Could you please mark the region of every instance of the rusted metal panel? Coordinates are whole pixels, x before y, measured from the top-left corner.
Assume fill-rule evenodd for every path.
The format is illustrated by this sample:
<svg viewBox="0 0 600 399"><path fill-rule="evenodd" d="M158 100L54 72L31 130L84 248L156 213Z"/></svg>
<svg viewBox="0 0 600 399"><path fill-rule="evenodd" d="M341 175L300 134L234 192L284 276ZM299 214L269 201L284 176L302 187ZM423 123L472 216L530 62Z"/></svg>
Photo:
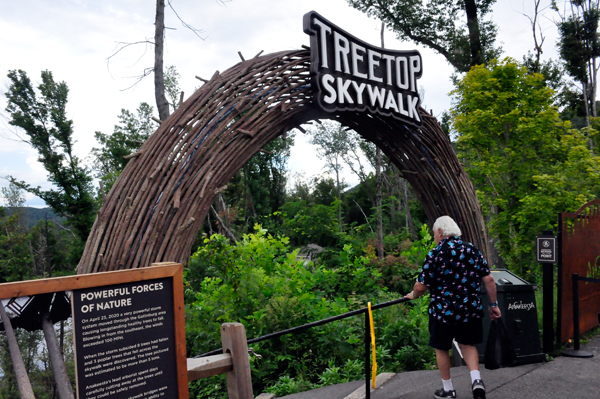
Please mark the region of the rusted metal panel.
<svg viewBox="0 0 600 399"><path fill-rule="evenodd" d="M559 305L560 341L564 342L573 337L573 301L571 280L573 272L585 277L600 278L600 198L586 204L574 213L562 213L561 239L561 266L559 272L559 290L560 300ZM588 282L580 282L580 329L582 333L598 326L598 315L600 311L600 285Z"/></svg>

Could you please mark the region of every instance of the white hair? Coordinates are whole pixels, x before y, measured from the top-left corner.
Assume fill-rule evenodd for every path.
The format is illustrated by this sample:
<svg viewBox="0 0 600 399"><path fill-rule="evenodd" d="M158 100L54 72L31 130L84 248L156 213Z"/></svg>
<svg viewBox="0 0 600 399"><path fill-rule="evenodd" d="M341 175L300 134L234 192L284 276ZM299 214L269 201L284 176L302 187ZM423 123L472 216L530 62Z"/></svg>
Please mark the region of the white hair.
<svg viewBox="0 0 600 399"><path fill-rule="evenodd" d="M461 236L461 231L457 224L451 217L447 216L440 216L435 222L433 226L434 231L441 229L442 235L443 237L456 236Z"/></svg>

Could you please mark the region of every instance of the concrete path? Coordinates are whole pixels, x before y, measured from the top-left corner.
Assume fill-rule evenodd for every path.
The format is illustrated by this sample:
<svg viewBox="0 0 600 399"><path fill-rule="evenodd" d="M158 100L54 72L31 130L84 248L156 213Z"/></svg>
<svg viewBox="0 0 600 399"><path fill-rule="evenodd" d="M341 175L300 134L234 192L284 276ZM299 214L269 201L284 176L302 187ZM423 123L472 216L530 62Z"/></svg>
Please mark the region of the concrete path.
<svg viewBox="0 0 600 399"><path fill-rule="evenodd" d="M600 334L581 348L594 353L594 358L572 358L561 356L548 363L533 364L490 371L482 367L481 373L487 388L487 399L600 399ZM441 388L441 381L437 370L430 371L417 371L397 374L377 390L371 393L371 399L431 399L435 390ZM357 389L364 389L364 381L357 381L345 384L340 384L284 397L284 399L344 399ZM466 367L452 368L452 377L458 398L471 398L469 371Z"/></svg>

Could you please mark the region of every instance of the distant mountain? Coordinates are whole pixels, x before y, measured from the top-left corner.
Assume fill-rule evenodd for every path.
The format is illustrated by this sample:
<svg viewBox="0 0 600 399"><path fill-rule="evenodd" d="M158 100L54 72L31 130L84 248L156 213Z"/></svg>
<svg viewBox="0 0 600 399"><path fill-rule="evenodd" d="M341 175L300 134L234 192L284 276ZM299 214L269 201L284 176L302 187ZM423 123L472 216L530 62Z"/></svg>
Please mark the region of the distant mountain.
<svg viewBox="0 0 600 399"><path fill-rule="evenodd" d="M18 207L6 207L7 213L8 215L12 215L16 212L20 212L22 215L24 226L29 229L37 224L39 220L44 220L53 221L57 223L63 223L66 219L57 215L49 208Z"/></svg>

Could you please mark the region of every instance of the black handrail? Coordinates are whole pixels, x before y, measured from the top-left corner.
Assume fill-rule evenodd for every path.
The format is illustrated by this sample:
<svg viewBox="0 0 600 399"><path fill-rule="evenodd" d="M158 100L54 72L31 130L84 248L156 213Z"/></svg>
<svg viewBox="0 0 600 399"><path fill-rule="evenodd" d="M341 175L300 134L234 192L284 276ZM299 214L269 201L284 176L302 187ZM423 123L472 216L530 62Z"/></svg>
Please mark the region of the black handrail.
<svg viewBox="0 0 600 399"><path fill-rule="evenodd" d="M292 328L276 332L248 340L247 343L248 345L289 334L296 334L304 331L308 329L364 313L365 317L365 363L366 385L366 399L370 399L370 390L369 386L370 374L370 324L368 312L368 308L363 308L345 313ZM398 299L371 306L371 310L375 310L391 306L397 304L409 301L410 299L403 297ZM222 353L222 348L193 357L198 358L220 354Z"/></svg>
<svg viewBox="0 0 600 399"><path fill-rule="evenodd" d="M600 279L591 278L587 277L583 277L579 276L576 278L580 281L592 282L600 284Z"/></svg>
<svg viewBox="0 0 600 399"><path fill-rule="evenodd" d="M291 333L298 333L311 328L319 326L339 320L358 315L363 313L368 312L368 308L362 308L357 310L352 311L328 318L291 328L248 340L247 343L250 344L256 343ZM385 302L377 305L373 305L370 309L374 310L409 301L407 298L401 298L396 300ZM221 348L193 357L195 358L199 358L223 353Z"/></svg>

